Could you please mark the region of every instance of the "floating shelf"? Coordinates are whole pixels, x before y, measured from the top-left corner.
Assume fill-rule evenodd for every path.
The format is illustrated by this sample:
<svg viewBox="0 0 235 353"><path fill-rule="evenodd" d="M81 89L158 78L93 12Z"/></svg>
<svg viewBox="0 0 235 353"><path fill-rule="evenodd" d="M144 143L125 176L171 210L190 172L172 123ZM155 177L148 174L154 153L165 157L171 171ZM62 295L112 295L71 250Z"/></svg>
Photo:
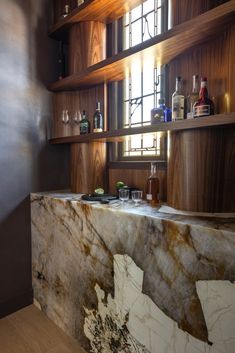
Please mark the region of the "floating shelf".
<svg viewBox="0 0 235 353"><path fill-rule="evenodd" d="M50 85L49 89L53 91L77 90L89 87L106 82L110 82L123 80L130 69L132 63L140 60L143 62L149 60L154 60L156 65L161 65L169 62L174 58L188 49L206 41L213 37L223 29L229 23L235 19L235 0L231 0L217 7L188 21L176 26L172 29L168 31L131 48L91 66L81 73L69 76Z"/></svg>
<svg viewBox="0 0 235 353"><path fill-rule="evenodd" d="M129 128L108 131L100 133L92 133L84 135L79 135L57 138L50 139L50 144L75 143L102 142L120 142L124 141L127 136L143 134L148 134L156 132L172 131L203 128L208 127L212 127L235 124L235 112L233 113L228 113L194 119L188 119L180 121L164 123L160 123L155 125L151 125L143 127Z"/></svg>
<svg viewBox="0 0 235 353"><path fill-rule="evenodd" d="M97 21L106 23L110 23L115 20L119 19L121 17L126 13L131 10L145 1L141 0L89 0L78 8L72 11L66 18L61 20L49 29L49 36L59 40L66 38L66 34L67 30L72 24L83 21Z"/></svg>

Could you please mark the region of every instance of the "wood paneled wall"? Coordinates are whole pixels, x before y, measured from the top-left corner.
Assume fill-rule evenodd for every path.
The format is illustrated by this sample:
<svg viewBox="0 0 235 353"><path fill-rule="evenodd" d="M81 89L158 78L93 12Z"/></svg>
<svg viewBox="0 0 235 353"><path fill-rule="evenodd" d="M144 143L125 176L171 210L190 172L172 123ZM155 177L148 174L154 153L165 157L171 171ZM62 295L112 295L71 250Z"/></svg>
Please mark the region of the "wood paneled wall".
<svg viewBox="0 0 235 353"><path fill-rule="evenodd" d="M106 172L107 174L106 161L106 144L101 142L95 142L93 143L71 144L70 164L71 176L71 184L72 192L79 193L93 193L96 188L102 188L106 189L107 181Z"/></svg>
<svg viewBox="0 0 235 353"><path fill-rule="evenodd" d="M91 129L93 122L93 116L96 107L95 104L97 101L101 101L101 110L104 117L105 127L106 129L107 113L106 111L107 107L107 91L106 84L102 84L93 88L79 91L63 92L53 94L54 115L53 122L53 137L60 137L74 135L79 135L79 124L74 123L73 119L76 111L82 112L84 109L88 115L91 125ZM66 125L62 123L62 110L68 110L70 118L70 123Z"/></svg>
<svg viewBox="0 0 235 353"><path fill-rule="evenodd" d="M92 21L85 22L81 22L72 26L69 32L69 75L83 71L88 67L106 58L106 26L104 23Z"/></svg>
<svg viewBox="0 0 235 353"><path fill-rule="evenodd" d="M235 84L234 77L232 74L233 66L233 62L235 54L235 25L229 25L227 29L214 39L207 42L180 56L172 61L169 65L169 84L170 98L175 89L175 76L182 76L184 83L184 94L187 96L192 89L192 78L193 74L199 74L199 76L206 76L208 79L208 91L215 104L215 112L219 114L220 113L231 112L235 111Z"/></svg>
<svg viewBox="0 0 235 353"><path fill-rule="evenodd" d="M173 207L186 210L205 212L235 212L235 190L232 186L235 182L235 173L234 156L235 142L234 138L235 132L234 128L226 128L220 127L181 132L171 132L170 137L170 153L168 163L168 203ZM178 57L169 63L169 92L170 98L175 88L175 76L182 76L184 83L184 95L188 95L192 88L192 75L197 74L208 77L208 88L209 94L215 104L215 113L235 112L235 84L234 77L235 71L233 62L235 55L235 24L231 24L217 36ZM181 2L173 0L173 24L177 24L220 4L226 1L193 1L185 0Z"/></svg>
<svg viewBox="0 0 235 353"><path fill-rule="evenodd" d="M144 199L146 194L146 189L147 179L150 175L150 164L148 169L121 169L123 168L117 169L109 169L109 191L112 193L116 193L116 185L117 181L123 181L127 185L131 187L135 187L139 189L144 191ZM166 167L158 166L157 171L157 175L160 181L160 197L161 201L166 201L167 173Z"/></svg>
<svg viewBox="0 0 235 353"><path fill-rule="evenodd" d="M172 12L171 10L172 19L171 17L172 25L173 26L179 24L188 20L209 10L226 2L230 0L179 0L169 0L171 3Z"/></svg>

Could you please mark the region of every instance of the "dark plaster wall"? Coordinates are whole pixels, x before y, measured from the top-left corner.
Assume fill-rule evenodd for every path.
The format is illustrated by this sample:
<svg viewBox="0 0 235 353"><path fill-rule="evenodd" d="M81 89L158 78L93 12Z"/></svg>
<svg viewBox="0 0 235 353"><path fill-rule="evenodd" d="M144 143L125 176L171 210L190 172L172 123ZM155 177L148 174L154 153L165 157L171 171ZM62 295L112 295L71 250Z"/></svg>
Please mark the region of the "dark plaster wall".
<svg viewBox="0 0 235 353"><path fill-rule="evenodd" d="M51 3L47 0L0 0L0 140L0 317L31 302L32 298L31 283L31 247L29 193L33 191L62 189L69 186L68 165L69 150L67 146L49 146L46 140L50 133L50 121L52 113L52 97L46 88L47 83L55 79L56 43L47 37L47 32L51 19Z"/></svg>

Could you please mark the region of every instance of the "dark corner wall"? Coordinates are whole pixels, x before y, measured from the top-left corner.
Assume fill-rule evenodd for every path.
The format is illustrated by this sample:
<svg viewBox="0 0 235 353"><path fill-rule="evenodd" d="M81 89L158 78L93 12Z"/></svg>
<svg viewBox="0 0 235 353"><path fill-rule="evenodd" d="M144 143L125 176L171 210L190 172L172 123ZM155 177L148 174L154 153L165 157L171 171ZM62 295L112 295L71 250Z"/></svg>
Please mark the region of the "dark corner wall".
<svg viewBox="0 0 235 353"><path fill-rule="evenodd" d="M47 139L50 133L50 121L52 114L52 95L46 90L46 85L55 79L56 43L47 37L47 32L51 19L51 0L0 0L0 141L0 317L16 310L32 302L31 265L30 205L29 200L30 192L68 188L69 184L69 152L67 146L48 146Z"/></svg>

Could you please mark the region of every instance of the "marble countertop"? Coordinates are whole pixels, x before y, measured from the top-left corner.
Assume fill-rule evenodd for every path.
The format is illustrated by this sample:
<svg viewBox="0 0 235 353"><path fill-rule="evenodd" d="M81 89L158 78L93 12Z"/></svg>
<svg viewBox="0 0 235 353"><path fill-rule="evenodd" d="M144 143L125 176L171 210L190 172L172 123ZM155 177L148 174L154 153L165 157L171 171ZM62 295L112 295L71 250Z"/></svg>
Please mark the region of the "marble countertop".
<svg viewBox="0 0 235 353"><path fill-rule="evenodd" d="M185 332L209 347L211 332L207 323L197 289L198 283L202 281L226 281L230 283L235 281L235 218L230 215L198 215L180 214L164 205L154 208L144 202L137 208L131 201L124 205L119 200L112 204L104 204L82 201L81 195L64 192L44 192L31 194L32 255L33 280L35 297L49 317L68 333L78 339L85 349L89 349L88 338L92 346L96 347L97 332L92 327L96 327L102 312L100 305L107 296L114 297L118 286L122 287L121 282L116 285L115 265L122 272L118 256L130 260L142 271L141 290L143 295L177 325L181 333ZM147 349L122 350L128 352L151 352L156 353L154 349ZM138 276L135 269L135 275L127 275L134 287ZM198 352L221 352L201 347ZM96 291L102 289L101 300L97 300ZM195 351L191 346L184 352L191 353ZM126 325L126 315L122 324L124 333ZM107 314L115 322L116 315ZM86 339L83 327L87 327ZM109 336L108 328L103 334ZM183 349L171 351L180 353ZM185 346L188 339L185 335ZM95 309L98 317L94 317ZM75 327L76 322L81 323ZM126 299L120 301L125 303Z"/></svg>
<svg viewBox="0 0 235 353"><path fill-rule="evenodd" d="M99 202L90 202L82 200L81 199L82 194L77 194L66 191L54 191L50 192L40 192L31 194L31 200L37 199L41 197L46 197L63 201L74 203L78 202L85 205L96 208L110 211L111 212L115 212L155 218L162 220L172 220L172 221L190 225L195 225L203 227L226 231L233 232L235 233L235 214L213 214L207 213L203 214L184 211L178 211L164 205L157 207L153 207L144 201L140 205L136 206L134 204L131 200L124 204L119 200L109 204L102 204Z"/></svg>

